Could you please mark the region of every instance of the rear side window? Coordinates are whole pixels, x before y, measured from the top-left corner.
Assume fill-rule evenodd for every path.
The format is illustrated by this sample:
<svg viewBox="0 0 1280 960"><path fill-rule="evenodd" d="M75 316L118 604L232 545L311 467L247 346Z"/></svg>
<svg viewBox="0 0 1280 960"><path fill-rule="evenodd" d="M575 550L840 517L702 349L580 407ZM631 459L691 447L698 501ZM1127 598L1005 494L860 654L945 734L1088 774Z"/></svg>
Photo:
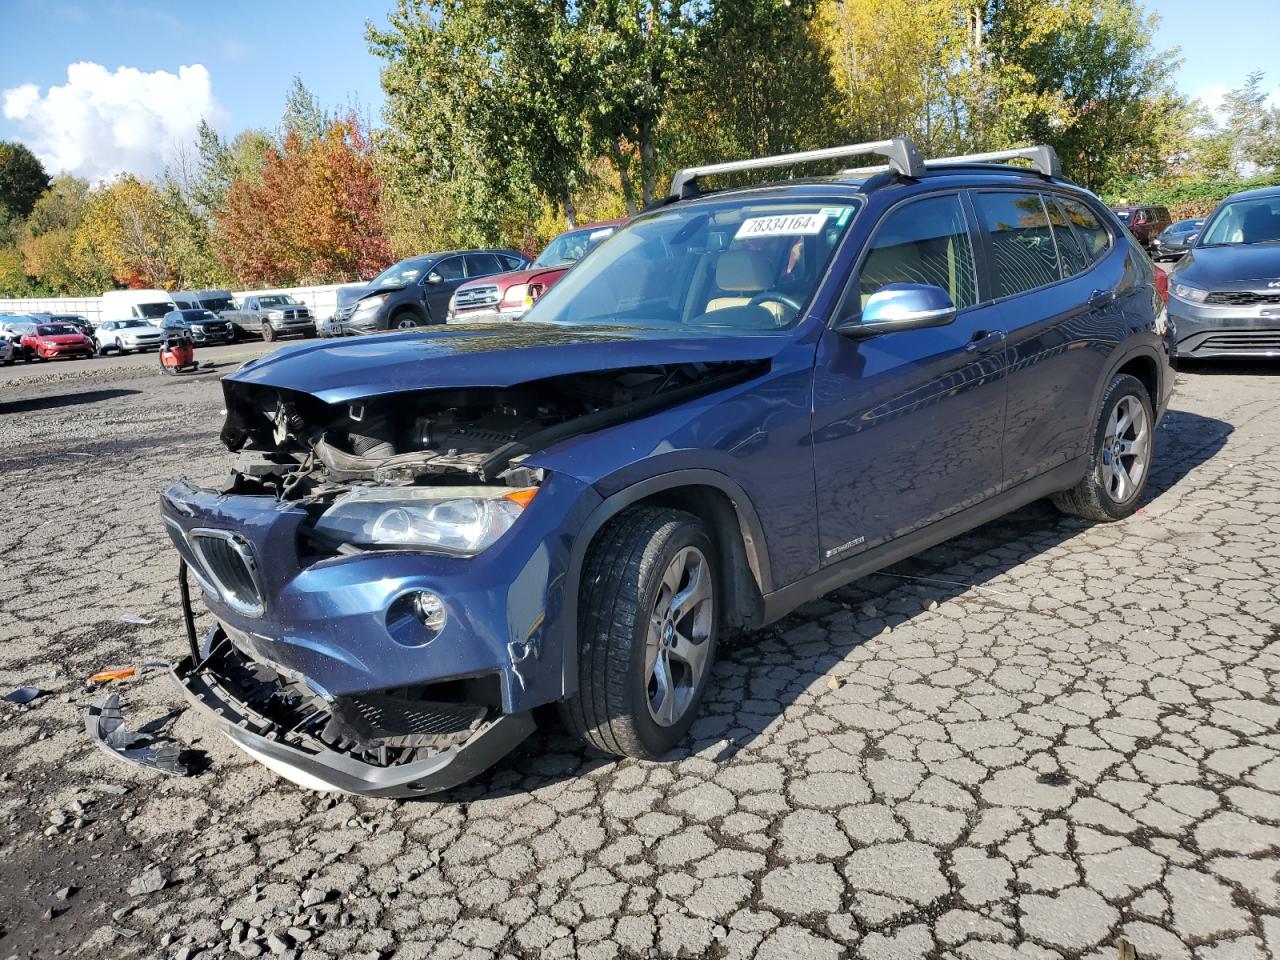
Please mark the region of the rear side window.
<svg viewBox="0 0 1280 960"><path fill-rule="evenodd" d="M472 277L482 277L501 272L503 268L497 256L488 253L466 254L467 276Z"/></svg>
<svg viewBox="0 0 1280 960"><path fill-rule="evenodd" d="M1065 197L1059 197L1058 202L1067 218L1077 232L1084 246L1086 255L1093 261L1100 259L1106 252L1110 244L1110 237L1106 229L1091 210L1080 201Z"/></svg>
<svg viewBox="0 0 1280 960"><path fill-rule="evenodd" d="M1090 260L1085 254L1064 213L1052 197L1044 197L1045 202L1063 271L1063 277L1071 277L1084 271L1090 264Z"/></svg>
<svg viewBox="0 0 1280 960"><path fill-rule="evenodd" d="M1010 296L1055 282L1060 278L1057 256L1047 214L1038 194L1002 193L978 193L974 195L980 221L989 238L994 259L993 293L996 298Z"/></svg>
<svg viewBox="0 0 1280 960"><path fill-rule="evenodd" d="M956 307L961 310L977 303L973 252L960 199L957 195L945 195L913 201L890 212L876 231L856 285L859 300L855 305L848 294L839 314L846 316L859 312L869 296L888 283L905 282L935 285L947 291Z"/></svg>

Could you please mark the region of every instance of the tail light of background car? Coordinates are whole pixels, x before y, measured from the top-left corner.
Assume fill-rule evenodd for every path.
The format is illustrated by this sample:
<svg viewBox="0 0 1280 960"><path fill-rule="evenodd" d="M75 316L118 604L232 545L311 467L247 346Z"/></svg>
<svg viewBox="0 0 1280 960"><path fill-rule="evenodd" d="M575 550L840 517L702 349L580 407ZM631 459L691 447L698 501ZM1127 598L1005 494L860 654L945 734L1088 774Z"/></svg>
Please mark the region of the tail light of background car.
<svg viewBox="0 0 1280 960"><path fill-rule="evenodd" d="M1167 305L1169 297L1169 285L1168 274L1158 268L1156 270L1156 288L1162 302Z"/></svg>

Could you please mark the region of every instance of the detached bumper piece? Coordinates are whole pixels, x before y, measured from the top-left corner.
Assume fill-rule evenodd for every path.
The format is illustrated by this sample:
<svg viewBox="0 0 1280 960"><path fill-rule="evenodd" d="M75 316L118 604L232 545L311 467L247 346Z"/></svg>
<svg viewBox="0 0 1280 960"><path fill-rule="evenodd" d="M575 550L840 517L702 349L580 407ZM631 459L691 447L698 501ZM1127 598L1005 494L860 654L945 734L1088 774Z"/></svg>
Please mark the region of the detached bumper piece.
<svg viewBox="0 0 1280 960"><path fill-rule="evenodd" d="M189 701L245 752L290 781L309 789L385 797L415 797L446 790L475 777L510 751L534 730L530 714L503 714L488 705L463 702L435 702L413 696L413 689L376 692L328 699L313 691L305 682L285 676L267 664L252 661L237 650L219 628L212 638L209 655L197 667L188 656L173 667L172 677Z"/></svg>

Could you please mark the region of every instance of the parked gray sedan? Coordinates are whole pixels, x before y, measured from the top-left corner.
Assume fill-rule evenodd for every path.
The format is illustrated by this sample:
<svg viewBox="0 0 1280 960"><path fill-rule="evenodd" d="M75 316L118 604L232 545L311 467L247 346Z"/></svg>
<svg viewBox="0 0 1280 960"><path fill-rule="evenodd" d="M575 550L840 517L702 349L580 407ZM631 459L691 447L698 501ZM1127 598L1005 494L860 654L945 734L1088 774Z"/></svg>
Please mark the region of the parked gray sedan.
<svg viewBox="0 0 1280 960"><path fill-rule="evenodd" d="M1237 193L1225 199L1208 221L1191 248L1170 274L1168 316L1175 329L1177 355L1182 358L1245 356L1280 358L1280 186Z"/></svg>

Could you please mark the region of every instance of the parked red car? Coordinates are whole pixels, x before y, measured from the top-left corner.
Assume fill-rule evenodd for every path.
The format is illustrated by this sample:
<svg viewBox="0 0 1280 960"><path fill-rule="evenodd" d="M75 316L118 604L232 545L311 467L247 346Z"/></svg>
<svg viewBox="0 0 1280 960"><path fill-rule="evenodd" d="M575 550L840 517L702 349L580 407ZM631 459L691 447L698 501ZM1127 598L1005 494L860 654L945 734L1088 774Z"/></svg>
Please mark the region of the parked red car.
<svg viewBox="0 0 1280 960"><path fill-rule="evenodd" d="M36 323L33 331L25 334L20 341L23 351L24 360L28 362L35 359L51 360L63 357L77 358L94 356L95 352L93 341L68 323Z"/></svg>
<svg viewBox="0 0 1280 960"><path fill-rule="evenodd" d="M572 265L627 221L623 218L580 226L559 235L547 246L529 268L475 279L459 285L451 299L446 319L449 323L500 320L518 320L524 315L543 292L557 282Z"/></svg>

